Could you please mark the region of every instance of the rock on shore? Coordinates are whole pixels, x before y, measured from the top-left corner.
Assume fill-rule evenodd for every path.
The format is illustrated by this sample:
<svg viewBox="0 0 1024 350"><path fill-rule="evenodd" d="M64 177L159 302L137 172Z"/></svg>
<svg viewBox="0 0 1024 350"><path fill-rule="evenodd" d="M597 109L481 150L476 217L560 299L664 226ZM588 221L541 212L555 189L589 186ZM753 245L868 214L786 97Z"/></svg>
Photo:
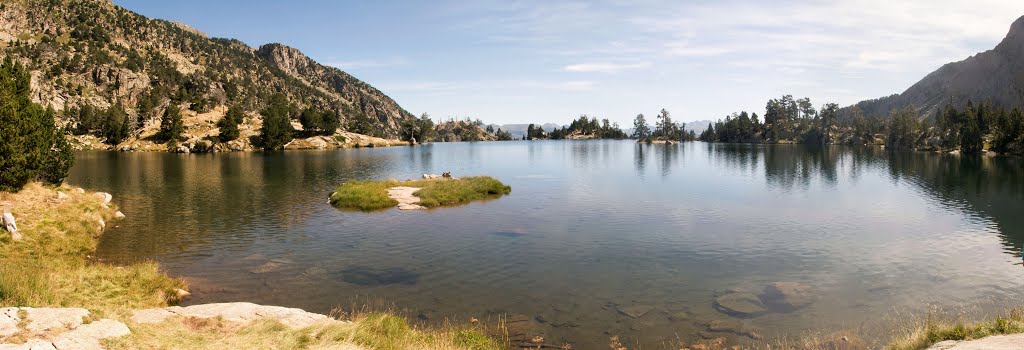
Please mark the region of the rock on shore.
<svg viewBox="0 0 1024 350"><path fill-rule="evenodd" d="M69 349L102 349L101 340L128 335L131 331L125 323L112 319L104 319L88 322L91 313L87 309L75 308L29 308L0 308L0 350ZM291 328L297 329L323 322L342 322L321 314L307 312L301 309L261 305L243 302L194 305L186 307L179 306L137 310L132 311L132 322L139 324L160 323L174 316L201 318L221 317L226 321L243 324L262 319L274 319ZM30 340L20 344L4 344L5 340L14 337Z"/></svg>
<svg viewBox="0 0 1024 350"><path fill-rule="evenodd" d="M927 350L1020 350L1024 349L1024 334L1015 334L1011 335L1004 335L992 336L980 339L965 341L945 341L937 343L928 348Z"/></svg>

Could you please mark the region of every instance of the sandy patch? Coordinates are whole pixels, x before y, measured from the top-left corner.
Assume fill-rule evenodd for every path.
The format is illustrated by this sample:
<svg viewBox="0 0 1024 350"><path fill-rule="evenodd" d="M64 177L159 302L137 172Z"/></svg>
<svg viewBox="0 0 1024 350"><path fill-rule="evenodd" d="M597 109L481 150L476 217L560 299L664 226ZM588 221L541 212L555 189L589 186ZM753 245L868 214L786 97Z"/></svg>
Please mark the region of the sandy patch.
<svg viewBox="0 0 1024 350"><path fill-rule="evenodd" d="M418 204L421 199L412 194L421 188L400 186L398 187L393 187L388 189L388 193L390 197L398 202L397 207L401 210L421 210L426 208Z"/></svg>

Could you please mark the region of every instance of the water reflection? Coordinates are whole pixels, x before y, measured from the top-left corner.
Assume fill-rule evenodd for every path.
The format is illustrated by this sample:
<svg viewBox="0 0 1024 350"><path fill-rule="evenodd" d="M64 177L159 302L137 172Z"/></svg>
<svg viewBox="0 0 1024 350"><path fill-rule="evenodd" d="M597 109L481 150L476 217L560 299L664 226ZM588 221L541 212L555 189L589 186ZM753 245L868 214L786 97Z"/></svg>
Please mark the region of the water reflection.
<svg viewBox="0 0 1024 350"><path fill-rule="evenodd" d="M81 153L68 182L111 192L128 218L104 234L98 254L114 262L155 257L173 274L191 277L198 291L193 302L241 300L298 307L324 312L365 294L430 314L430 320L467 316L496 318L504 313L549 321L533 325L549 339L570 341L582 349L604 347L607 333L657 349L658 339L691 338L707 333L709 321L730 317L714 309L714 298L725 290L762 288L767 282L792 281L812 286L817 302L802 310L744 319L748 326L760 328L764 336L850 328L850 324L867 323L896 306L917 306L923 302L968 303L982 298L1000 302L1017 297L1024 286L1024 271L1008 262L1024 242L1024 185L1021 160L1001 158L972 159L925 153L892 153L873 148L701 144L648 145L631 142L594 140L435 144L422 146L318 152L244 153L208 155ZM427 212L386 211L371 213L336 211L325 203L329 190L350 179L410 178L445 171L461 176L487 174L511 184L513 193L498 200ZM651 310L640 317L628 316L625 308ZM725 333L730 340L749 341L745 335ZM659 176L646 176L649 167Z"/></svg>

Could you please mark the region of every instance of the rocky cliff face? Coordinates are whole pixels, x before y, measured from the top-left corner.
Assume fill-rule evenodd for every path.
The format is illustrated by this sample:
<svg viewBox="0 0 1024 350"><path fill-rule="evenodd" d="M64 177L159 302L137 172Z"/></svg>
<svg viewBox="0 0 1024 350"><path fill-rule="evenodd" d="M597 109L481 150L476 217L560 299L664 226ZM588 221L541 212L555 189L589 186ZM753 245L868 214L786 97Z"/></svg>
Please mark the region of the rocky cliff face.
<svg viewBox="0 0 1024 350"><path fill-rule="evenodd" d="M937 108L944 106L948 101L960 108L969 100L978 101L991 101L995 106L1017 107L1024 106L1024 16L1013 23L1006 37L994 49L979 53L959 62L948 63L925 77L902 93L856 104L866 115L887 117L891 110L906 106L914 106L921 115L932 116ZM849 113L852 107L845 108L842 112Z"/></svg>
<svg viewBox="0 0 1024 350"><path fill-rule="evenodd" d="M0 56L14 58L32 70L32 95L36 102L55 108L64 123L74 124L79 122L73 111L87 105L101 109L120 103L132 121L132 138L141 138L146 125L158 119L168 104L175 103L196 115L218 110L218 106L239 105L255 118L272 93L284 93L296 107L337 111L343 122L367 116L371 123L373 136L397 137L400 123L414 116L382 92L338 69L321 65L295 49L279 44L270 44L254 49L237 40L207 37L203 32L180 23L147 18L117 6L108 0L30 0L26 1L0 1Z"/></svg>
<svg viewBox="0 0 1024 350"><path fill-rule="evenodd" d="M280 44L275 43L261 46L256 52L256 56L264 60L274 67L297 79L314 86L335 98L349 101L352 107L368 116L377 122L390 133L394 133L399 130L401 121L415 116L402 108L393 100L375 88L336 68L322 65L309 58L296 49Z"/></svg>

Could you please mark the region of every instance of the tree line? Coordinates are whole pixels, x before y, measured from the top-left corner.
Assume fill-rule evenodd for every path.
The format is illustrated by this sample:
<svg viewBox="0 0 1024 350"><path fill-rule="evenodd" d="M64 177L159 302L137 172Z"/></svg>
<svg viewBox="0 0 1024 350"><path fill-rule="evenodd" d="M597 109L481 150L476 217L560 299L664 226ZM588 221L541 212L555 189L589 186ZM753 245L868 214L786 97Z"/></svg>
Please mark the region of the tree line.
<svg viewBox="0 0 1024 350"><path fill-rule="evenodd" d="M882 144L891 149L909 149L939 151L959 151L966 154L977 154L986 150L1001 153L1024 154L1024 116L1019 108L997 107L988 102L977 104L970 100L961 109L949 103L929 116L922 116L911 106L892 110L887 119L876 116L866 116L856 105L841 117L837 103L826 103L816 110L809 98L794 99L791 95L785 95L780 98L769 100L766 104L763 123L757 114L744 111L732 114L709 124L697 139L706 142L759 143L848 144L855 145Z"/></svg>
<svg viewBox="0 0 1024 350"><path fill-rule="evenodd" d="M654 141L675 141L684 142L696 140L696 136L694 130L686 131L684 123L674 123L670 114L666 109L661 109L656 118L654 129L649 126L645 116L639 113L634 120L634 131L631 137L640 141L650 143Z"/></svg>

